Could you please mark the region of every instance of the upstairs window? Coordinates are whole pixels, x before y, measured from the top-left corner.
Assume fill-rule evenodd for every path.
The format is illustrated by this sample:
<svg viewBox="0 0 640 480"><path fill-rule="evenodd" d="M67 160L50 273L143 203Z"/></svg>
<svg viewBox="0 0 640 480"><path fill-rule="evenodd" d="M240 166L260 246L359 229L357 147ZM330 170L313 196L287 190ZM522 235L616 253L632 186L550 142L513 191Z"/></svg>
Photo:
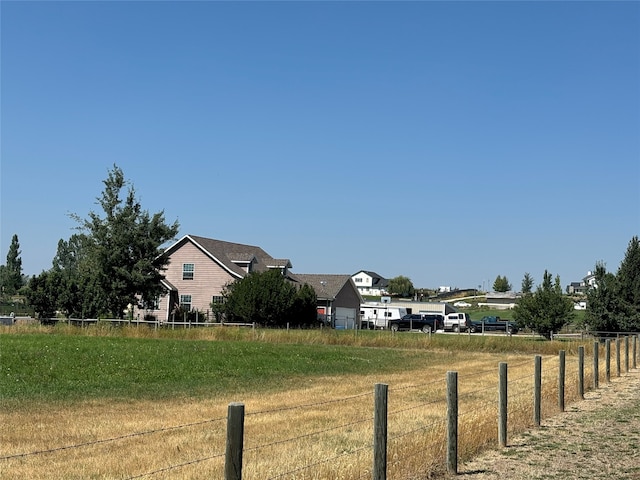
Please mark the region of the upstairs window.
<svg viewBox="0 0 640 480"><path fill-rule="evenodd" d="M212 299L212 303L215 304L221 304L225 303L225 300L223 296L213 296Z"/></svg>
<svg viewBox="0 0 640 480"><path fill-rule="evenodd" d="M186 263L188 264L183 264L183 268L182 277L183 280L193 280L194 278L194 264L190 263Z"/></svg>

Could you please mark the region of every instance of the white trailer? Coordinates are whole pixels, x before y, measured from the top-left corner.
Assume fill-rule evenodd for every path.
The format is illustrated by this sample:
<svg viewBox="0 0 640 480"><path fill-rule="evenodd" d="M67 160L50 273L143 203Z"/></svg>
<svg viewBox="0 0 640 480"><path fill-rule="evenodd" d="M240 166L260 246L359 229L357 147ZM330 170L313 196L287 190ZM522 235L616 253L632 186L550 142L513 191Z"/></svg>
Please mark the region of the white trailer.
<svg viewBox="0 0 640 480"><path fill-rule="evenodd" d="M360 305L360 327L363 329L387 329L389 320L398 320L407 314L407 309L403 307L398 307L383 303L368 303Z"/></svg>

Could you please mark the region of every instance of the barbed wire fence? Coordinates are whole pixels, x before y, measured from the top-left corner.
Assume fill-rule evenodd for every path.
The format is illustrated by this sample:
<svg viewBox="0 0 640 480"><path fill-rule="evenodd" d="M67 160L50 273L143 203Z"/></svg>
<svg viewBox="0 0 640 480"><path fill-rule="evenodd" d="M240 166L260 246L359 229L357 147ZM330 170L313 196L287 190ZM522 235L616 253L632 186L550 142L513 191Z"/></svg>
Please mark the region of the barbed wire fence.
<svg viewBox="0 0 640 480"><path fill-rule="evenodd" d="M28 462L30 458L98 446L114 449L117 443L133 439L142 440L150 435L165 434L191 428L219 425L220 432L226 425L227 433L225 448L210 454L123 477L122 480L157 478L174 471L214 461L220 464L208 478L220 478L223 470L225 480L242 480L244 468L252 466L247 457L255 460L261 455L269 456L274 450L280 455L287 455L286 450L291 447L294 456L301 445L309 445L331 436L344 436L346 432L359 431L358 440L347 446L341 445L332 452L325 452L320 456L309 455L297 465L286 464L281 472L262 472L258 478L270 480L328 478L327 473L340 468L342 478L384 480L392 472L397 479L407 475L407 456L415 455L407 445L417 443L430 451L427 468L446 469L456 474L458 453L467 456L483 447L465 445L462 452L458 452L459 434L473 428L481 417L484 422L496 421L487 412L498 405L496 414L505 416L511 434L519 428L539 424L539 411L555 413L564 409L565 399L572 401L583 397L585 388L597 389L601 381L609 382L614 375L619 377L637 367L638 335L613 338L596 338L592 345L579 346L577 361L566 365L564 350L558 355L534 356L534 363L529 360L512 363L509 368L525 372L508 380L507 412L499 411L502 403L487 399L487 394L501 382L501 369L487 369L458 377L455 371L456 382L461 381L463 388L456 393L453 406L449 397L449 385L439 379L388 389L386 393L397 394L409 391L414 392L416 401L398 404L384 400L384 451L380 451L377 411L381 408L376 390L333 399L244 413L244 404L230 403L227 416L211 418L189 423L141 431L123 435L25 452L12 453L0 456L0 471L7 472L11 461ZM248 419L304 410L320 410L347 402L360 402L369 401L374 411L363 410L359 416L301 434L294 435L257 445L244 445L244 421ZM232 410L242 405L241 428L230 424ZM567 395L566 379L575 387L575 393ZM254 467L246 478L257 477L259 467ZM593 361L591 369L583 360L586 353ZM467 389L464 383L485 385L480 388ZM615 350L615 373L612 368L612 350ZM230 437L240 441L237 445L229 445ZM485 444L491 439L481 438L479 442ZM456 452L456 459L449 458L452 451ZM450 432L452 423L456 425L455 432ZM420 401L429 393L433 396ZM234 458L237 465L230 468ZM449 417L455 411L455 420Z"/></svg>

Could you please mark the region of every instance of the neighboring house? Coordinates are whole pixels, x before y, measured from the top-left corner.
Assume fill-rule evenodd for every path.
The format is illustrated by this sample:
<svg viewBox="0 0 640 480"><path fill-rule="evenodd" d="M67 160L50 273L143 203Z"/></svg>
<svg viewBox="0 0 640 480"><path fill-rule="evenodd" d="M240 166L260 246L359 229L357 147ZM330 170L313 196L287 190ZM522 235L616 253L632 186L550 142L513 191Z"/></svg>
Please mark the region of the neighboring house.
<svg viewBox="0 0 640 480"><path fill-rule="evenodd" d="M571 282L567 287L567 294L572 295L582 295L586 294L588 290L596 285L595 280L595 276L590 270L581 282Z"/></svg>
<svg viewBox="0 0 640 480"><path fill-rule="evenodd" d="M381 296L387 294L388 280L374 272L362 270L351 276L357 288L361 295L374 296Z"/></svg>
<svg viewBox="0 0 640 480"><path fill-rule="evenodd" d="M317 305L318 319L339 329L352 329L359 325L358 318L360 307L363 300L355 283L350 275L322 274L295 274L292 279L302 284L307 284L313 288L317 297Z"/></svg>
<svg viewBox="0 0 640 480"><path fill-rule="evenodd" d="M170 262L164 274L166 279L163 283L167 290L167 294L159 299L156 304L140 313L147 315L154 315L158 321L170 321L178 307L197 311L209 314L212 303L223 301L221 294L225 285L243 277L252 272L259 272L275 269L279 270L288 278L292 277L289 270L292 266L288 259L275 259L259 247L206 238L187 234L166 250ZM175 318L175 322L182 319Z"/></svg>

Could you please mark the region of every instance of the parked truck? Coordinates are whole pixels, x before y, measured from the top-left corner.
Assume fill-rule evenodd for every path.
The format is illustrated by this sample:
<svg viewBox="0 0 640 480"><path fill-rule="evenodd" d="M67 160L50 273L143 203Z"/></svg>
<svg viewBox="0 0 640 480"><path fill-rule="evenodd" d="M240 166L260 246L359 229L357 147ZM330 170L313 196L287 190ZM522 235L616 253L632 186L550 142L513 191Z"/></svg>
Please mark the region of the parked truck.
<svg viewBox="0 0 640 480"><path fill-rule="evenodd" d="M512 334L517 333L519 329L516 323L510 320L502 319L498 316L485 316L481 319L472 321L471 332L477 332L500 331Z"/></svg>
<svg viewBox="0 0 640 480"><path fill-rule="evenodd" d="M420 314L409 314L405 315L400 319L394 319L389 321L388 324L389 329L394 332L403 330L408 331L418 330L428 334L442 329L444 320L442 315L438 314Z"/></svg>
<svg viewBox="0 0 640 480"><path fill-rule="evenodd" d="M457 312L445 315L444 322L444 330L447 331L460 332L464 332L471 329L472 323L468 313Z"/></svg>

